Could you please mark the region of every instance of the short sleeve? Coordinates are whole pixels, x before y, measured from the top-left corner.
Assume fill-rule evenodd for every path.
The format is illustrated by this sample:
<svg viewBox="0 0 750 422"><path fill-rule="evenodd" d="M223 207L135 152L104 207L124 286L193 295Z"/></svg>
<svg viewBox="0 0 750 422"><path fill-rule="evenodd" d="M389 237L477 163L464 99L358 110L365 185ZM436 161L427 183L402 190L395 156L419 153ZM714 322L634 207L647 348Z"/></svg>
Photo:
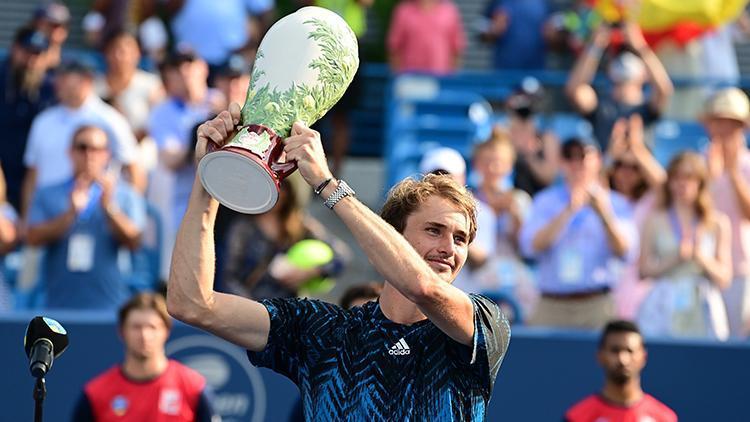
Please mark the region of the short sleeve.
<svg viewBox="0 0 750 422"><path fill-rule="evenodd" d="M25 167L31 168L35 168L38 164L39 157L38 156L39 151L38 150L39 139L41 135L42 129L40 126L42 125L40 118L47 114L42 114L35 119L32 123L27 141L27 145L24 152L23 160Z"/></svg>
<svg viewBox="0 0 750 422"><path fill-rule="evenodd" d="M537 194L532 201L527 219L523 223L519 235L519 243L520 249L523 255L528 258L538 258L539 252L535 251L533 245L533 240L536 235L559 211L559 206L555 206L548 198L552 192L548 191L544 191Z"/></svg>
<svg viewBox="0 0 750 422"><path fill-rule="evenodd" d="M468 294L474 308L474 335L471 348L461 345L459 357L470 367L475 371L479 378L486 381L491 391L510 342L510 325L505 315L496 303L484 296L476 294Z"/></svg>
<svg viewBox="0 0 750 422"><path fill-rule="evenodd" d="M337 320L345 311L334 305L315 300L291 298L276 298L264 300L260 302L268 310L270 321L270 329L266 348L260 352L247 351L247 355L251 363L256 366L265 367L288 377L295 383L299 382L300 370L305 364L307 355L315 354L316 350L324 347L324 343L331 339L331 331L337 324Z"/></svg>
<svg viewBox="0 0 750 422"><path fill-rule="evenodd" d="M136 158L137 142L129 124L126 119L113 109L109 113L107 122L113 136L113 145L111 146L113 157L123 164L131 164L135 162Z"/></svg>
<svg viewBox="0 0 750 422"><path fill-rule="evenodd" d="M129 187L126 186L122 186L118 201L119 206L125 214L137 228L143 230L146 225L146 206L144 198L138 193Z"/></svg>

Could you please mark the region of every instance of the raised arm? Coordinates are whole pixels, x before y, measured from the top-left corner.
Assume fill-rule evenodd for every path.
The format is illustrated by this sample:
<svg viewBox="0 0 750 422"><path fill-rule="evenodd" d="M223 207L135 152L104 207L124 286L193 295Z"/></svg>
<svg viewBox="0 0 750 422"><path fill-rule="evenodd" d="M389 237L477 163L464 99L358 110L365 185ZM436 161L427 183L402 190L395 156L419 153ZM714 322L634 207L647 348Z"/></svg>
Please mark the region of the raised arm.
<svg viewBox="0 0 750 422"><path fill-rule="evenodd" d="M266 308L259 303L242 297L214 291L215 260L214 241L214 227L218 204L204 189L200 181L196 176L186 212L178 232L173 253L167 293L167 304L170 314L177 319L207 331L249 350L261 351L265 348L270 330L270 319ZM221 112L217 117L198 128L198 141L196 147L196 160L205 155L207 142L211 139L221 145L229 138L240 119L240 107L233 103L228 111Z"/></svg>
<svg viewBox="0 0 750 422"><path fill-rule="evenodd" d="M581 54L576 62L565 87L565 93L576 109L582 114L587 115L593 112L598 104L598 98L596 93L591 84L595 75L604 51L610 43L610 28L603 23L597 29L588 48Z"/></svg>
<svg viewBox="0 0 750 422"><path fill-rule="evenodd" d="M666 70L659 59L646 42L638 25L632 21L625 22L624 31L625 41L636 51L644 63L649 82L651 83L653 90L650 101L653 110L660 112L665 109L674 90L673 85Z"/></svg>
<svg viewBox="0 0 750 422"><path fill-rule="evenodd" d="M406 298L416 304L420 311L445 333L456 341L467 345L471 343L474 333L473 305L467 295L441 279L405 238L390 225L354 197L349 196L344 198L335 205L334 211L349 229L377 271ZM311 187L317 186L323 181L331 177L318 133L296 122L292 130L293 135L285 141L285 150L288 160L295 160L302 176ZM442 235L450 245L445 247L468 248L468 239L454 239L453 233L443 233L443 229L437 228L434 235ZM334 180L322 191L321 196L326 198L334 192L340 182Z"/></svg>

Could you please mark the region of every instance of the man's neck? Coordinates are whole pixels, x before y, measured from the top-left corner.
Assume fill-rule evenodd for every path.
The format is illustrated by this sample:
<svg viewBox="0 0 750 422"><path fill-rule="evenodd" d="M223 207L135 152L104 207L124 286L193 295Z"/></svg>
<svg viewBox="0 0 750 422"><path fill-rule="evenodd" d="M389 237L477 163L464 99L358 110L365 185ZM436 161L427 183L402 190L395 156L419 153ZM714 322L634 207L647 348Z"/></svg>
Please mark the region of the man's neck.
<svg viewBox="0 0 750 422"><path fill-rule="evenodd" d="M379 300L381 310L388 319L399 324L409 325L426 319L426 317L419 309L416 304L410 301L404 296L393 286L386 282Z"/></svg>
<svg viewBox="0 0 750 422"><path fill-rule="evenodd" d="M153 358L144 360L135 358L131 356L127 356L122 366L122 370L127 377L133 380L150 380L162 374L166 369L169 361L165 355L160 355Z"/></svg>
<svg viewBox="0 0 750 422"><path fill-rule="evenodd" d="M611 402L624 406L629 406L643 399L644 393L641 387L639 378L635 378L621 385L620 385L609 382L606 383L601 393L604 398Z"/></svg>
<svg viewBox="0 0 750 422"><path fill-rule="evenodd" d="M112 91L119 93L128 87L135 73L135 69L130 69L116 68L107 73L106 76L107 83Z"/></svg>

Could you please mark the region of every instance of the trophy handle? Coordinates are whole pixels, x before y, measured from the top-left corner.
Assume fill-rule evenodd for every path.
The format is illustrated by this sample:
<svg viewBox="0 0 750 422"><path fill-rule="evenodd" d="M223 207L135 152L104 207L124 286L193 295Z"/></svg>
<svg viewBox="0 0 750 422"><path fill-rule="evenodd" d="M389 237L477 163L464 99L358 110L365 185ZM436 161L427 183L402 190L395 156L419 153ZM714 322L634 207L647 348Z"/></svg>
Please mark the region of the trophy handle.
<svg viewBox="0 0 750 422"><path fill-rule="evenodd" d="M281 163L273 161L270 166L272 170L278 174L280 179L284 179L296 170L297 170L297 165L295 161L289 162Z"/></svg>

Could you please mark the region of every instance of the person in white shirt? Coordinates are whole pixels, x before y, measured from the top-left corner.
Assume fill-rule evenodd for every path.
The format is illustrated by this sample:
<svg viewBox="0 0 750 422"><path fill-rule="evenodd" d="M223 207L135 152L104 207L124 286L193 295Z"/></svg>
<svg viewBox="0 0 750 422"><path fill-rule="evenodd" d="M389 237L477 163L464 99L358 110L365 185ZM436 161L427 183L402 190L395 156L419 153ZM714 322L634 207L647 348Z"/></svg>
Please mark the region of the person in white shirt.
<svg viewBox="0 0 750 422"><path fill-rule="evenodd" d="M114 167L121 166L125 178L141 191L144 186L144 179L140 167L135 160L136 140L129 125L123 116L103 101L94 93L93 70L81 61L70 61L62 64L58 69L55 76L55 90L59 103L39 114L33 121L24 155L24 164L27 168L27 173L23 183L22 200L22 213L25 217L35 189L65 181L72 176L72 166L66 158L73 132L82 125L91 125L99 127L105 131L111 140L110 146Z"/></svg>

